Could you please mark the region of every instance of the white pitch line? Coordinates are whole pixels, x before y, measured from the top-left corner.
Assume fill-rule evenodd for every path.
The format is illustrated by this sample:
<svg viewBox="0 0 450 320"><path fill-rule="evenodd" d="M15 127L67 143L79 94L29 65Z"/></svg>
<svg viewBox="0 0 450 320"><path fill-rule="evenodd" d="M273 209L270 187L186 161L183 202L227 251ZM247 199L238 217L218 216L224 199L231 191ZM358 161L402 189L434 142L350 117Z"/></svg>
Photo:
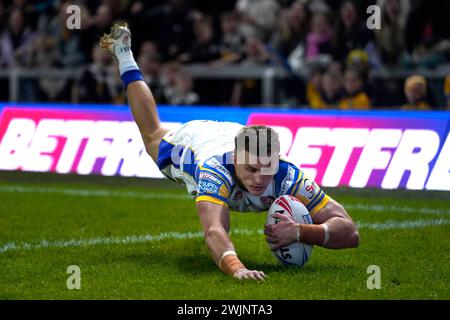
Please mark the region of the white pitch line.
<svg viewBox="0 0 450 320"><path fill-rule="evenodd" d="M383 222L375 222L371 223L367 222L358 222L356 223L359 229L383 230L396 229L410 229L427 227L432 226L439 226L446 225L450 224L450 219L432 219L430 220L418 220L398 221L390 220Z"/></svg>
<svg viewBox="0 0 450 320"><path fill-rule="evenodd" d="M153 199L182 200L189 200L193 198L186 194L149 193L128 191L114 191L102 189L82 189L60 188L32 187L28 187L13 185L7 186L0 186L0 192L27 193L45 193L66 195L84 197L117 197L130 198Z"/></svg>
<svg viewBox="0 0 450 320"><path fill-rule="evenodd" d="M15 185L0 185L0 192L25 193L43 193L58 194L82 197L114 197L129 198L150 199L173 200L192 200L192 197L186 194L176 194L144 192L126 191L116 191L101 189L84 189L62 188L30 187ZM410 213L448 215L450 215L450 210L427 208L418 208L405 206L385 205L343 204L347 210L358 210L376 212L387 212Z"/></svg>
<svg viewBox="0 0 450 320"><path fill-rule="evenodd" d="M130 244L151 242L155 242L165 240L179 240L199 238L203 238L203 233L199 231L197 232L166 232L155 235L148 234L144 235L136 235L121 237L99 237L87 239L75 239L51 241L45 239L33 243L23 242L19 243L9 242L0 247L0 254L9 251L17 251L34 250L44 248L82 247L96 245ZM262 234L262 230L236 229L231 232L232 235L253 235Z"/></svg>
<svg viewBox="0 0 450 320"><path fill-rule="evenodd" d="M27 251L48 248L56 248L83 247L97 245L131 244L153 242L167 240L179 240L199 238L203 238L203 233L199 231L197 232L167 232L156 235L147 234L145 235L136 235L121 237L99 237L87 239L75 239L51 241L45 239L33 243L25 242L16 243L14 242L9 242L0 246L0 254L10 251ZM435 219L433 220L390 221L371 223L357 222L358 228L361 229L381 230L398 229L409 229L435 226L450 225L450 219ZM230 235L239 235L254 236L263 234L263 230L239 229L232 230Z"/></svg>
<svg viewBox="0 0 450 320"><path fill-rule="evenodd" d="M373 211L374 212L391 212L408 213L431 214L443 214L448 215L450 214L450 210L439 209L427 208L420 208L403 206L387 205L388 206L382 205L374 205L352 204L343 204L346 209L351 210Z"/></svg>

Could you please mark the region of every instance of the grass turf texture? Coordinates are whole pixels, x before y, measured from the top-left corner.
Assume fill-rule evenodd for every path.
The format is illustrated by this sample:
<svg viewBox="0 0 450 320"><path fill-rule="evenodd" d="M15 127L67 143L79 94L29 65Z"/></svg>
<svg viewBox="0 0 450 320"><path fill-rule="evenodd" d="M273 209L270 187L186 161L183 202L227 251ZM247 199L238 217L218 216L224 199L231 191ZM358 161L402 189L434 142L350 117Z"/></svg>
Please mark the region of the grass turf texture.
<svg viewBox="0 0 450 320"><path fill-rule="evenodd" d="M1 172L0 180L0 249L13 242L17 249L0 252L0 299L450 299L450 223L450 196L445 192L367 190L345 189L324 189L328 194L349 207L352 218L360 224L361 243L357 249L343 250L328 250L316 246L308 263L302 269L282 267L270 252L261 231L267 214L231 212L231 228L245 231L231 236L241 259L250 268L261 270L267 274L267 282L238 281L221 273L213 262L199 233L187 238L176 239L171 236L158 240L122 243L106 243L91 245L78 244L71 247L54 247L55 241L65 241L73 239L124 239L128 236L157 235L167 232L182 234L201 231L194 204L177 185L160 180L67 176L40 174ZM67 290L66 283L69 276L66 272L68 265L78 265L81 270L81 290ZM369 290L366 285L369 275L366 270L371 264L381 267L381 290ZM444 223L413 228L407 224L402 227L398 222L439 221ZM392 229L384 229L375 223L394 222ZM49 241L43 248L35 247L43 240ZM31 249L24 248L24 243L31 245Z"/></svg>

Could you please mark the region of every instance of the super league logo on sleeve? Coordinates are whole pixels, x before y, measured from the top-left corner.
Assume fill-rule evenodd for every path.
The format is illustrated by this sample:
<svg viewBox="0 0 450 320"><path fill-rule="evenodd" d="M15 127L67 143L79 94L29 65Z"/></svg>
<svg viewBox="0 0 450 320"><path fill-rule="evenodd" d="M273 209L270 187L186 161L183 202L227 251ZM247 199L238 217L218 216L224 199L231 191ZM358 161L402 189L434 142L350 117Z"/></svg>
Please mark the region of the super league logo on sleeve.
<svg viewBox="0 0 450 320"><path fill-rule="evenodd" d="M310 200L313 198L316 192L316 186L313 181L309 180L310 179L305 179L304 184L304 188L303 186L305 196Z"/></svg>

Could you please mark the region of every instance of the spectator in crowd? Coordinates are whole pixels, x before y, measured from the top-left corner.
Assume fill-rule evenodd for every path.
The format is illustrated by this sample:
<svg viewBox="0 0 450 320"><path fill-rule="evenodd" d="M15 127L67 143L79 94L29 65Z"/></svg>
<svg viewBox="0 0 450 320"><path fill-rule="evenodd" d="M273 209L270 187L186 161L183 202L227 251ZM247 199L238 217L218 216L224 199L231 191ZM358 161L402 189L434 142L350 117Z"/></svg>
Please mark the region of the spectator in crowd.
<svg viewBox="0 0 450 320"><path fill-rule="evenodd" d="M109 32L111 26L114 21L113 13L111 8L107 4L102 4L97 7L94 15L85 21L87 25L82 27L87 30L82 33L80 41L81 41L80 46L85 50L91 53L93 48L98 41L99 36Z"/></svg>
<svg viewBox="0 0 450 320"><path fill-rule="evenodd" d="M169 103L170 97L175 94L173 93L175 89L177 79L177 75L181 70L181 64L177 62L169 62L161 65L159 74L160 82L162 86L163 90L162 95L162 99L159 103Z"/></svg>
<svg viewBox="0 0 450 320"><path fill-rule="evenodd" d="M260 66L267 65L273 62L272 56L269 52L266 46L262 41L255 37L250 37L246 39L244 50L244 57L240 64L243 66ZM243 80L237 80L235 83L232 91L231 104L235 105L252 104L260 103L261 92L259 84L256 79L245 79Z"/></svg>
<svg viewBox="0 0 450 320"><path fill-rule="evenodd" d="M450 59L450 31L448 15L450 2L437 0L346 0L340 1L320 0L218 0L213 2L184 0L115 0L37 1L11 0L0 2L0 67L5 68L61 68L65 70L88 70L99 63L91 60L95 55L90 54L99 37L118 19L126 19L134 33L133 47L141 49L136 59L143 67L145 78L159 103L168 103L167 97L172 97L177 86L179 65L166 62L191 63L207 63L214 66L223 66L231 63L249 67L283 65L289 77L276 82L275 103L297 105L307 102L313 108L337 107L342 97L343 71L326 67L333 59L349 70L357 69L362 76L362 87L367 93L346 93L345 109L363 105L398 106L404 104L403 83L388 77L380 81L371 81L364 85L366 76L381 65L413 68L424 67L435 68ZM260 79L213 80L196 79L195 87L200 103L245 105L260 104L262 95ZM19 101L67 101L75 81L69 79L44 77L38 79L22 78L19 82ZM364 13L368 3L381 6L381 29L372 31L367 28ZM75 4L81 7L81 30L70 30L66 27L67 5ZM0 101L9 98L8 79L0 79ZM441 89L430 85L425 102L432 106L437 106L429 92ZM115 102L124 101L124 95L113 94L110 99ZM440 90L439 99L441 106L446 103ZM102 93L98 101L109 102ZM124 89L111 86L112 93ZM314 69L318 62L324 70ZM367 92L371 93L370 104L368 99ZM435 69L442 76L442 69Z"/></svg>
<svg viewBox="0 0 450 320"><path fill-rule="evenodd" d="M450 75L448 75L445 77L444 84L444 93L446 100L446 109L449 110L450 110Z"/></svg>
<svg viewBox="0 0 450 320"><path fill-rule="evenodd" d="M10 11L6 28L2 34L0 40L0 66L5 67L12 67L29 66L32 54L32 49L33 41L36 35L28 26L26 23L24 14L21 9L15 8Z"/></svg>
<svg viewBox="0 0 450 320"><path fill-rule="evenodd" d="M364 76L362 72L358 69L353 67L354 68L347 68L344 74L344 82L345 96L341 100L339 104L339 108L344 110L353 109L367 110L370 109L370 101L369 97L365 91Z"/></svg>
<svg viewBox="0 0 450 320"><path fill-rule="evenodd" d="M351 0L345 0L340 9L339 21L337 25L337 30L334 43L334 59L340 61L344 61L350 51L357 48L364 48L373 38L373 32L367 28L365 21L361 17L356 2Z"/></svg>
<svg viewBox="0 0 450 320"><path fill-rule="evenodd" d="M370 69L369 60L369 56L365 50L361 49L355 49L351 51L350 51L345 61L345 64L346 68L351 68L358 69L362 75L367 75Z"/></svg>
<svg viewBox="0 0 450 320"><path fill-rule="evenodd" d="M255 37L250 37L246 39L244 50L244 57L241 63L243 65L264 65L268 64L272 62L272 57L268 50L266 46L262 41Z"/></svg>
<svg viewBox="0 0 450 320"><path fill-rule="evenodd" d="M82 30L69 30L66 26L66 22L69 16L67 12L67 7L71 4L67 3L63 3L59 8L58 14L54 17L45 31L55 39L57 45L59 65L64 68L68 69L73 68L77 68L88 60L85 49L83 50L82 42L83 32Z"/></svg>
<svg viewBox="0 0 450 320"><path fill-rule="evenodd" d="M117 83L115 82L116 78L114 75L116 72L110 63L110 59L106 51L103 50L97 45L93 48L92 57L93 62L85 68L76 84L74 86L72 93L72 101L76 103L109 103L115 100L119 94L117 90Z"/></svg>
<svg viewBox="0 0 450 320"><path fill-rule="evenodd" d="M156 101L163 102L164 89L160 79L161 59L158 49L156 44L150 41L147 41L142 44L140 48L138 60L138 64L143 75L145 83L150 87Z"/></svg>
<svg viewBox="0 0 450 320"><path fill-rule="evenodd" d="M306 41L306 59L310 61L315 58L322 54L330 54L332 50L332 45L333 31L331 25L325 12L317 12L313 14L311 24L311 31L307 34Z"/></svg>
<svg viewBox="0 0 450 320"><path fill-rule="evenodd" d="M339 103L343 96L342 78L342 74L340 70L335 68L329 67L323 76L322 83L322 89L320 97L322 101L317 105L316 109L334 109L338 107Z"/></svg>
<svg viewBox="0 0 450 320"><path fill-rule="evenodd" d="M242 50L245 40L242 35L238 31L238 20L235 12L227 12L222 14L220 20L222 36L219 45L220 54L220 58L215 62L215 65L220 65L238 62L242 58L243 50Z"/></svg>
<svg viewBox="0 0 450 320"><path fill-rule="evenodd" d="M315 109L319 109L323 107L324 103L322 99L321 94L323 88L322 84L324 72L321 67L318 66L310 70L309 78L306 87L306 95L308 104L311 108Z"/></svg>
<svg viewBox="0 0 450 320"><path fill-rule="evenodd" d="M402 62L403 66L409 68L423 67L434 68L445 61L449 61L450 55L450 18L449 20L450 5L449 1L430 0L428 1L418 0L413 2L406 26L405 39L408 52Z"/></svg>
<svg viewBox="0 0 450 320"><path fill-rule="evenodd" d="M450 40L444 40L438 43L435 42L431 37L416 45L412 52L404 56L401 62L402 67L413 69L412 68L424 67L427 68L435 68L446 61L447 51L450 52Z"/></svg>
<svg viewBox="0 0 450 320"><path fill-rule="evenodd" d="M34 53L33 60L33 67L44 68L54 68L57 64L59 58L55 39L50 35L45 33L41 33L35 38L33 52ZM53 101L61 88L60 86L65 82L60 82L60 79L42 77L37 80L36 89L36 94L41 95L37 100Z"/></svg>
<svg viewBox="0 0 450 320"><path fill-rule="evenodd" d="M0 67L5 68L29 68L33 66L34 59L34 53L37 35L30 27L27 22L24 12L21 7L15 6L9 12L6 28L0 37ZM37 81L34 79L21 79L19 83L18 98L22 101L32 102L38 98L37 91Z"/></svg>
<svg viewBox="0 0 450 320"><path fill-rule="evenodd" d="M0 2L0 34L2 34L4 29L5 12L5 8L3 2Z"/></svg>
<svg viewBox="0 0 450 320"><path fill-rule="evenodd" d="M199 102L199 97L197 93L193 91L193 81L191 76L186 72L180 69L175 76L175 85L170 95L167 99L168 104L177 105L193 105Z"/></svg>
<svg viewBox="0 0 450 320"><path fill-rule="evenodd" d="M130 0L101 0L101 6L106 5L110 10L111 15L112 13L113 20L123 20L127 18L128 16L128 11L127 11Z"/></svg>
<svg viewBox="0 0 450 320"><path fill-rule="evenodd" d="M194 22L194 40L188 51L183 53L179 57L178 55L178 60L183 63L206 63L218 59L220 56L220 49L214 37L214 32L211 20L209 17L204 17Z"/></svg>
<svg viewBox="0 0 450 320"><path fill-rule="evenodd" d="M240 22L239 26L240 32L245 38L251 37L255 37L262 41L267 41L271 38L272 31L276 28L279 10L282 9L276 0L237 0L235 8Z"/></svg>
<svg viewBox="0 0 450 320"><path fill-rule="evenodd" d="M287 58L293 50L297 47L300 42L304 42L309 28L310 13L307 5L302 0L295 0L289 8L282 9L278 21L278 26L272 37L271 41L273 45L283 56Z"/></svg>
<svg viewBox="0 0 450 320"><path fill-rule="evenodd" d="M145 40L151 40L158 43L160 51L162 55L163 61L170 61L174 60L181 54L187 51L194 39L193 30L194 21L201 17L198 11L193 10L187 0L169 0L168 2L147 12L143 12L139 17L139 24L143 30L148 30L148 34ZM150 26L159 26L157 27L149 27Z"/></svg>
<svg viewBox="0 0 450 320"><path fill-rule="evenodd" d="M11 3L8 8L8 11L11 11L17 9L21 10L24 15L27 24L34 32L36 29L39 16L38 7L43 7L41 6L36 5L36 1L16 0L11 1L1 1L6 3L11 2Z"/></svg>
<svg viewBox="0 0 450 320"><path fill-rule="evenodd" d="M397 64L405 49L404 35L406 23L410 8L409 1L407 0L378 0L377 4L381 9L381 28L375 30L375 37L378 51L381 56L381 59L384 64L391 65Z"/></svg>
<svg viewBox="0 0 450 320"><path fill-rule="evenodd" d="M405 35L404 33L407 49L410 53L415 49L418 44L428 43L439 48L445 44L450 38L450 21L449 17L450 7L450 1L434 0L416 0L411 2L411 9L407 21ZM441 42L444 42L440 45L437 45Z"/></svg>
<svg viewBox="0 0 450 320"><path fill-rule="evenodd" d="M430 110L430 105L426 102L427 90L427 83L426 79L422 76L418 75L414 75L407 78L405 82L404 89L405 96L407 100L406 104L402 106L402 110Z"/></svg>

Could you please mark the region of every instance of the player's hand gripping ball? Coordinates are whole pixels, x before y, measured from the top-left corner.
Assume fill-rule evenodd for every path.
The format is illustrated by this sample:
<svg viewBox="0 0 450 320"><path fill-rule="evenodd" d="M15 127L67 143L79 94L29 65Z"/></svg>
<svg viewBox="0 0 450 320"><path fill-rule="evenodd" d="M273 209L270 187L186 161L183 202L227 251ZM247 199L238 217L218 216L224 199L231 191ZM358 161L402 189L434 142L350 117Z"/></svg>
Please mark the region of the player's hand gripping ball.
<svg viewBox="0 0 450 320"><path fill-rule="evenodd" d="M306 207L296 198L288 195L284 195L277 198L269 208L266 220L266 225L272 225L280 222L280 218L274 218L273 215L277 213L284 215L287 219L282 219L289 223L312 224L313 222L310 214ZM288 245L281 246L272 252L281 263L287 266L296 266L301 267L308 261L314 246L296 241ZM268 245L272 248L272 243Z"/></svg>

